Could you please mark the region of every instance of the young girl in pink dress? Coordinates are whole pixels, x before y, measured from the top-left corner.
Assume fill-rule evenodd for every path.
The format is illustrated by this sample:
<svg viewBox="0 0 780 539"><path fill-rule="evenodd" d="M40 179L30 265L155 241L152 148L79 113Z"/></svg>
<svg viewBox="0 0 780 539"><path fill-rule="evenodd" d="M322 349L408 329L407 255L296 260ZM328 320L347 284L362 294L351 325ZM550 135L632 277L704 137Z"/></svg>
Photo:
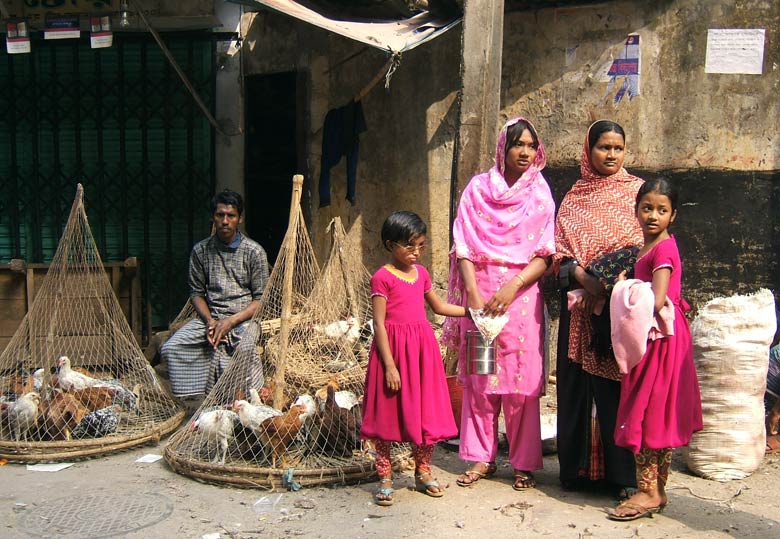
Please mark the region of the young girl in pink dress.
<svg viewBox="0 0 780 539"><path fill-rule="evenodd" d="M672 448L687 445L693 433L702 429L702 412L699 388L693 357L691 334L685 315L689 307L681 297L682 266L675 238L669 234L668 228L677 215L677 197L667 180L660 178L645 182L637 194L636 215L643 232L644 244L639 252L634 272L636 279L652 283L656 315L663 308L667 298L674 307L673 335L647 341L647 349L640 362L623 376L615 433L615 443L632 451L635 455L638 492L616 508L608 517L614 520L632 520L660 512L667 503L665 488L672 456Z"/></svg>
<svg viewBox="0 0 780 539"><path fill-rule="evenodd" d="M387 506L393 503L393 485L390 452L390 442L411 442L415 463L415 489L433 497L443 497L444 490L432 475L430 463L435 443L457 436L458 430L454 421L439 345L426 315L425 302L438 314L446 316L466 316L465 308L443 302L433 290L429 273L417 261L425 246L427 228L421 218L412 212L400 211L389 216L383 225L381 235L383 245L390 253L390 261L371 277L374 335L366 376L361 437L375 441L376 464L380 485L374 497L378 505Z"/></svg>

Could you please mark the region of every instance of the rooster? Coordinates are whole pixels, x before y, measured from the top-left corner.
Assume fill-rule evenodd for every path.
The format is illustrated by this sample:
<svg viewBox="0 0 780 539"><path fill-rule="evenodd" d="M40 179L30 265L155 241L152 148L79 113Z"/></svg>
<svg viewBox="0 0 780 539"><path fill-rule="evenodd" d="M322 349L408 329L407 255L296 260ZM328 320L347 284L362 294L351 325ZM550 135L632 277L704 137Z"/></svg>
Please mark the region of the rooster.
<svg viewBox="0 0 780 539"><path fill-rule="evenodd" d="M14 402L3 402L0 406L0 410L2 413L2 426L7 426L13 435L13 439L18 442L31 428L37 424L39 407L41 400L39 394L35 392L27 392Z"/></svg>
<svg viewBox="0 0 780 539"><path fill-rule="evenodd" d="M325 452L341 456L346 455L359 446L357 420L350 410L340 407L336 400L336 391L330 384L327 388L327 397L322 410L319 414L319 426L318 445Z"/></svg>
<svg viewBox="0 0 780 539"><path fill-rule="evenodd" d="M189 425L189 431L193 432L197 431L205 435L207 447L212 442L216 441L218 444L216 452L211 462L214 463L225 464L228 448L228 441L234 434L234 428L239 419L237 414L230 410L220 409L216 409L206 412L202 412L196 420L192 421Z"/></svg>
<svg viewBox="0 0 780 539"><path fill-rule="evenodd" d="M305 404L295 404L290 407L288 412L282 415L273 417L263 423L257 433L259 439L262 443L264 447L270 450L272 455L272 466L276 467L277 459L281 459L283 465L285 464L283 455L289 446L295 439L310 415Z"/></svg>

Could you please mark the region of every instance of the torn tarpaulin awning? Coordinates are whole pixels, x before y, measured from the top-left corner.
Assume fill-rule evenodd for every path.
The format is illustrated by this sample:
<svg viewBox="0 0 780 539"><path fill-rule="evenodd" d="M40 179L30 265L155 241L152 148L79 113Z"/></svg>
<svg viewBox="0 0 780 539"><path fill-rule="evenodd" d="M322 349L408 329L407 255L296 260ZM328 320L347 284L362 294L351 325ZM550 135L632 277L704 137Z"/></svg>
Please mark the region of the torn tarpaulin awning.
<svg viewBox="0 0 780 539"><path fill-rule="evenodd" d="M410 18L398 20L356 21L330 18L322 13L293 0L253 0L254 2L330 31L385 51L403 52L442 34L460 21L460 16L447 19L434 18L429 12L424 11ZM246 4L246 0L241 1Z"/></svg>

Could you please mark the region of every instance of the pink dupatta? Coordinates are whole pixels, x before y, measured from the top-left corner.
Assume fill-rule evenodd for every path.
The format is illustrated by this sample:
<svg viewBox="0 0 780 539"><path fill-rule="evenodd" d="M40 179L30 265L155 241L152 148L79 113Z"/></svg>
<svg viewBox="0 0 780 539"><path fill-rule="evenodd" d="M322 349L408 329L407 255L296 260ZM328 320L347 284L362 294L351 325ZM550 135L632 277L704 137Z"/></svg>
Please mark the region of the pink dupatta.
<svg viewBox="0 0 780 539"><path fill-rule="evenodd" d="M548 185L541 171L546 166L546 155L543 143L540 138L535 160L517 181L509 188L504 177L506 138L508 128L521 120L528 122L525 118L519 117L507 122L498 135L495 165L487 172L476 175L472 178L461 196L457 216L453 224L453 245L450 255L448 302L464 306L465 287L458 266L458 259L464 258L476 262L525 266L536 256L548 256L554 253L554 202ZM444 324L442 341L450 348L458 350L460 339L460 325L457 318L447 318Z"/></svg>

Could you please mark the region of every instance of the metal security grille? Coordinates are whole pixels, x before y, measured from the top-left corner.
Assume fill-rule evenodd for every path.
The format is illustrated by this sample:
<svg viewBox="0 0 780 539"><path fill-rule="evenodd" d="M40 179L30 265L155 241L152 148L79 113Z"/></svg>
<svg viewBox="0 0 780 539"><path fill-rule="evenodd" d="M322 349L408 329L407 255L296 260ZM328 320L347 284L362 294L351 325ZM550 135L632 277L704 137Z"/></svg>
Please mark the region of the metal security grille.
<svg viewBox="0 0 780 539"><path fill-rule="evenodd" d="M90 225L104 261L117 261L134 255L141 260L145 310L153 325L164 325L175 316L187 298L186 273L189 252L194 242L209 233L208 201L215 188L212 129L156 44L145 35L119 35L111 48L92 50L86 40L34 41L32 54L10 55L0 51L0 263L18 257L30 262L49 262L56 249L77 183L83 183ZM166 43L204 101L214 108L214 33L178 34L165 36Z"/></svg>

